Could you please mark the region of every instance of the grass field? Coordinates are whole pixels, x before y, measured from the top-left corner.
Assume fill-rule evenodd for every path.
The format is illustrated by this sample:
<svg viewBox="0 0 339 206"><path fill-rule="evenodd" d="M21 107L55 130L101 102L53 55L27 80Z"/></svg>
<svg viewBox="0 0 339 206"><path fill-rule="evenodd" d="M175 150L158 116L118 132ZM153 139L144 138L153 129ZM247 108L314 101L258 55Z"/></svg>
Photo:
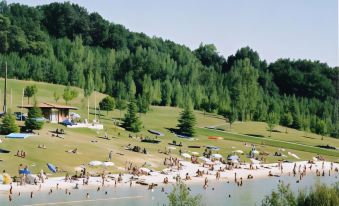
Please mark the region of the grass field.
<svg viewBox="0 0 339 206"><path fill-rule="evenodd" d="M307 160L319 154L331 161L339 161L339 150L331 150L321 149L314 146L328 144L339 148L339 140L327 137L322 141L320 135L309 134L305 138L305 132L289 129L287 135L284 128L277 126L271 137L267 137L269 133L266 129L266 124L259 122L237 122L232 127L232 133L229 133L229 128L222 117L212 114L205 115L201 112L195 111L197 121L196 140L192 141L174 136L168 129L176 127L179 114L182 109L169 107L159 107L155 106L146 114L141 114L144 129L138 135L155 137L146 130L153 129L164 133L165 137L159 137L162 142L158 144L141 143L137 138L128 138L129 132L123 130L113 124L113 120L117 120L124 115L117 110L108 113L102 112L101 121L104 125L111 140L106 140L98 137L103 135L104 131L99 132L88 129L70 129L61 125L46 123L44 128L36 135L23 140L5 139L0 148L12 151L7 154L0 154L0 169L6 169L12 175L16 175L19 164L28 165L33 172L37 172L41 169L47 170L46 163L52 163L65 171L73 172L74 168L93 160L107 161L109 150L114 152L113 160L115 167L105 169L112 172L119 172L123 170L126 160L141 165L145 162L149 163L151 168L162 169L163 158L167 155L158 153L158 149L163 150L174 140L183 143L182 151L191 152L195 151L201 154L204 150L204 146L211 145L218 146L222 149L217 152L225 156L238 148L246 153L251 149L245 146L244 142L256 144L258 150L272 154L267 157L267 162L274 162L281 158L271 155L280 148L286 148L287 160L296 161L294 157L287 155L287 151L297 154L302 160ZM28 81L10 80L8 84L9 92L12 88L12 111L20 111L16 106L21 104L22 89L27 85L35 83L38 87L37 100L41 102L53 102L53 92L56 91L62 94L64 86L32 82ZM79 108L78 113L86 118L87 112L86 106L87 102L83 97L81 90L79 88L79 97L69 103ZM124 147L129 144L136 145L147 149L148 154L146 155L125 150ZM63 128L66 133L63 139L52 137L50 132L57 128ZM25 159L14 156L17 150L22 149L28 153ZM224 140L209 140L207 136L222 136ZM79 154L73 154L64 152L78 147ZM210 126L215 126L226 131L205 129ZM190 144L203 147L199 149L187 148ZM106 95L96 93L97 102ZM38 149L38 144L45 144L48 149ZM94 171L103 171L103 167L89 168ZM90 99L91 107L94 107L94 93ZM3 80L0 80L0 90L3 95ZM172 151L173 155L178 155L179 147ZM241 155L242 160L249 161L245 155ZM0 106L2 107L2 98L0 94ZM92 109L90 119L94 118ZM8 95L9 103L11 102L10 94ZM90 141L98 140L94 143ZM58 102L63 103L62 99Z"/></svg>

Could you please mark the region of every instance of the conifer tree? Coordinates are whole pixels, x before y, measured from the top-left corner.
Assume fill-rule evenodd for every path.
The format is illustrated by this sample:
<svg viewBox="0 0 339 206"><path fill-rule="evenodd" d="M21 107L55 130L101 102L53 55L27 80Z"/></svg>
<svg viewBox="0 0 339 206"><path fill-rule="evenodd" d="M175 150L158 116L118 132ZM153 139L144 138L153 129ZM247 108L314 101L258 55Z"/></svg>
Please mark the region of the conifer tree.
<svg viewBox="0 0 339 206"><path fill-rule="evenodd" d="M141 129L142 124L137 114L138 113L138 109L137 107L134 99L132 99L128 106L128 108L127 112L123 121L123 126L126 130L134 132L139 132Z"/></svg>
<svg viewBox="0 0 339 206"><path fill-rule="evenodd" d="M180 117L178 121L179 123L177 126L179 129L180 134L191 137L194 136L195 132L194 127L196 123L196 119L192 109L192 106L188 105L187 105L183 111L181 112Z"/></svg>
<svg viewBox="0 0 339 206"><path fill-rule="evenodd" d="M4 115L1 126L0 125L0 130L2 134L6 134L6 135L10 133L14 133L19 131L19 128L17 124L16 123L15 118L11 113L9 109L8 112Z"/></svg>
<svg viewBox="0 0 339 206"><path fill-rule="evenodd" d="M44 123L43 121L37 119L43 117L41 109L37 107L37 103L35 103L33 107L29 109L28 113L28 117L25 122L25 125L26 129L34 130L38 130L42 128Z"/></svg>

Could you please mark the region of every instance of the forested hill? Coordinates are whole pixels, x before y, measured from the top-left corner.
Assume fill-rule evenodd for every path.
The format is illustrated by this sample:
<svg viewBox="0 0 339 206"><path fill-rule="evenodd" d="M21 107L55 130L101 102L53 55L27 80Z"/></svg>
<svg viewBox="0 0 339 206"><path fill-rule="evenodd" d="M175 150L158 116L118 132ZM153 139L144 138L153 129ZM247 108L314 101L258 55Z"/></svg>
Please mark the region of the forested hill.
<svg viewBox="0 0 339 206"><path fill-rule="evenodd" d="M308 130L337 137L339 128L337 100L338 92L337 87L339 68L331 68L326 64L314 61L282 59L270 64L260 58L258 53L247 47L239 49L236 54L226 58L218 54L214 45L202 45L192 52L188 47L155 37L149 37L142 33L132 32L120 25L109 22L96 13L89 13L82 7L69 3L57 3L36 7L14 4L7 5L6 1L0 1L0 61L2 72L6 61L9 69L8 73L10 78L29 79L67 85L68 84L84 88L86 94L90 94L94 89L112 95L117 99L128 100L135 98L139 106L140 112L147 112L149 105L183 106L190 101L196 109L220 113L227 117L233 116L240 120L271 121L299 129Z"/></svg>

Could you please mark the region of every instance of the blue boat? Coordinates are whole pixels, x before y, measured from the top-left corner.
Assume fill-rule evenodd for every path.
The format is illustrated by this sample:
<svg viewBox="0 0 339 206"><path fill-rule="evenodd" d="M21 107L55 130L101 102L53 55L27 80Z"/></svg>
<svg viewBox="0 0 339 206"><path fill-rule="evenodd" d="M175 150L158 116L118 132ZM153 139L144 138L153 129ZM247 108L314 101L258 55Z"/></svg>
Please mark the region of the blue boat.
<svg viewBox="0 0 339 206"><path fill-rule="evenodd" d="M26 175L31 174L31 171L26 168L22 169L19 170L19 174L22 174Z"/></svg>
<svg viewBox="0 0 339 206"><path fill-rule="evenodd" d="M11 133L9 134L4 137L9 138L13 138L24 139L30 136L31 136L31 134L25 133Z"/></svg>
<svg viewBox="0 0 339 206"><path fill-rule="evenodd" d="M68 119L66 119L61 123L66 126L70 125L70 126L74 124Z"/></svg>
<svg viewBox="0 0 339 206"><path fill-rule="evenodd" d="M216 146L206 146L206 148L212 150L216 151L220 150L220 148Z"/></svg>
<svg viewBox="0 0 339 206"><path fill-rule="evenodd" d="M58 172L57 171L56 168L53 164L49 163L48 162L47 166L50 171L54 173Z"/></svg>

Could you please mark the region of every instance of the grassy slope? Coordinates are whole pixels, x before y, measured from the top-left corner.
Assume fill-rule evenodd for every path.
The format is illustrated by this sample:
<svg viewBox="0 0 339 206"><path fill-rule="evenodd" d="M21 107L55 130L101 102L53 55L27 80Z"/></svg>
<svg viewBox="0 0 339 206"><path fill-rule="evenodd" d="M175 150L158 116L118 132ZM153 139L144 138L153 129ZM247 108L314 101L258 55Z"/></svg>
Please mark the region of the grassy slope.
<svg viewBox="0 0 339 206"><path fill-rule="evenodd" d="M161 169L164 155L157 152L158 148L162 150L173 140L184 143L183 151L191 152L194 151L202 153L205 148L197 149L191 149L186 146L191 145L198 145L202 146L211 145L220 146L222 149L218 152L225 156L236 149L240 149L246 152L250 151L250 147L245 147L243 142L254 143L258 145L259 150L265 151L271 153L277 151L277 147L284 147L296 154L303 159L309 159L317 153L323 153L329 160L338 161L339 155L337 151L323 150L316 148L290 144L286 143L264 140L265 145L261 145L262 139L255 138L213 130L203 129L203 127L215 125L225 128L225 122L221 117L209 114L205 116L200 112L196 111L197 123L197 133L196 137L200 140L192 142L185 139L177 138L166 129L175 127L177 123L177 119L181 110L177 108L163 107L152 107L150 112L145 115L141 115L144 127L143 131L138 135L149 136L153 136L146 131L149 129L154 129L165 133L165 137L159 137L163 141L157 145L142 143L138 140L128 138L129 132L120 129L112 124L112 118L119 118L121 113L117 110L110 112L107 117L105 111L101 119L105 126L110 137L115 137L110 140L104 140L96 137L99 135L94 131L87 129L69 129L57 124L46 124L43 130L39 131L40 135L34 136L24 140L20 140L6 139L4 143L0 144L0 148L13 151L8 154L0 154L0 159L4 160L0 164L0 168L7 169L12 175L16 174L18 164L36 165L29 168L36 172L46 168L45 163L50 162L62 168L71 172L82 163L86 164L92 160L106 160L110 150L114 150L113 162L117 165L107 170L114 172L121 171L125 164L125 160L141 165L146 161L152 165L152 168ZM299 131L290 129L288 134L276 132L272 136L273 139L295 142L300 141L304 144L312 146L320 144L330 144L339 147L339 140L326 137L324 141L320 141L320 136L314 134L310 135L313 139L303 137L304 133ZM244 134L264 135L268 135L265 124L248 122L249 123L236 123L233 127L233 131ZM42 101L53 102L53 92L56 91L61 94L64 88L63 86L36 82L38 89L37 101ZM10 80L8 86L13 91L13 102L12 106L13 110L19 111L15 106L21 104L21 96L22 88L29 84L33 84L33 82L26 81ZM70 103L73 105L79 107L78 113L85 117L87 113L86 104L79 88L80 96ZM137 145L146 148L149 153L147 156L124 150L123 147L128 144ZM49 131L57 129L55 128L64 128L66 131L65 139L53 138ZM23 159L13 155L19 150L24 149L27 153L27 158ZM207 140L210 135L226 137L224 140ZM64 151L78 148L79 154L69 154ZM49 148L45 150L37 148L38 144L44 144ZM269 156L267 160L270 162L278 160L277 157ZM105 95L97 93L97 102ZM94 103L94 95L92 95L90 100L92 107ZM0 88L3 92L3 80L0 80ZM96 171L104 169L99 167L91 169ZM174 155L178 155L178 149L173 151ZM97 144L90 142L92 140L98 140ZM288 160L296 160L292 157L288 156ZM249 161L245 156L241 156L244 160ZM123 157L115 153L124 153ZM103 130L99 134L103 137ZM3 96L0 96L0 101L2 101ZM93 115L89 118L93 120Z"/></svg>

